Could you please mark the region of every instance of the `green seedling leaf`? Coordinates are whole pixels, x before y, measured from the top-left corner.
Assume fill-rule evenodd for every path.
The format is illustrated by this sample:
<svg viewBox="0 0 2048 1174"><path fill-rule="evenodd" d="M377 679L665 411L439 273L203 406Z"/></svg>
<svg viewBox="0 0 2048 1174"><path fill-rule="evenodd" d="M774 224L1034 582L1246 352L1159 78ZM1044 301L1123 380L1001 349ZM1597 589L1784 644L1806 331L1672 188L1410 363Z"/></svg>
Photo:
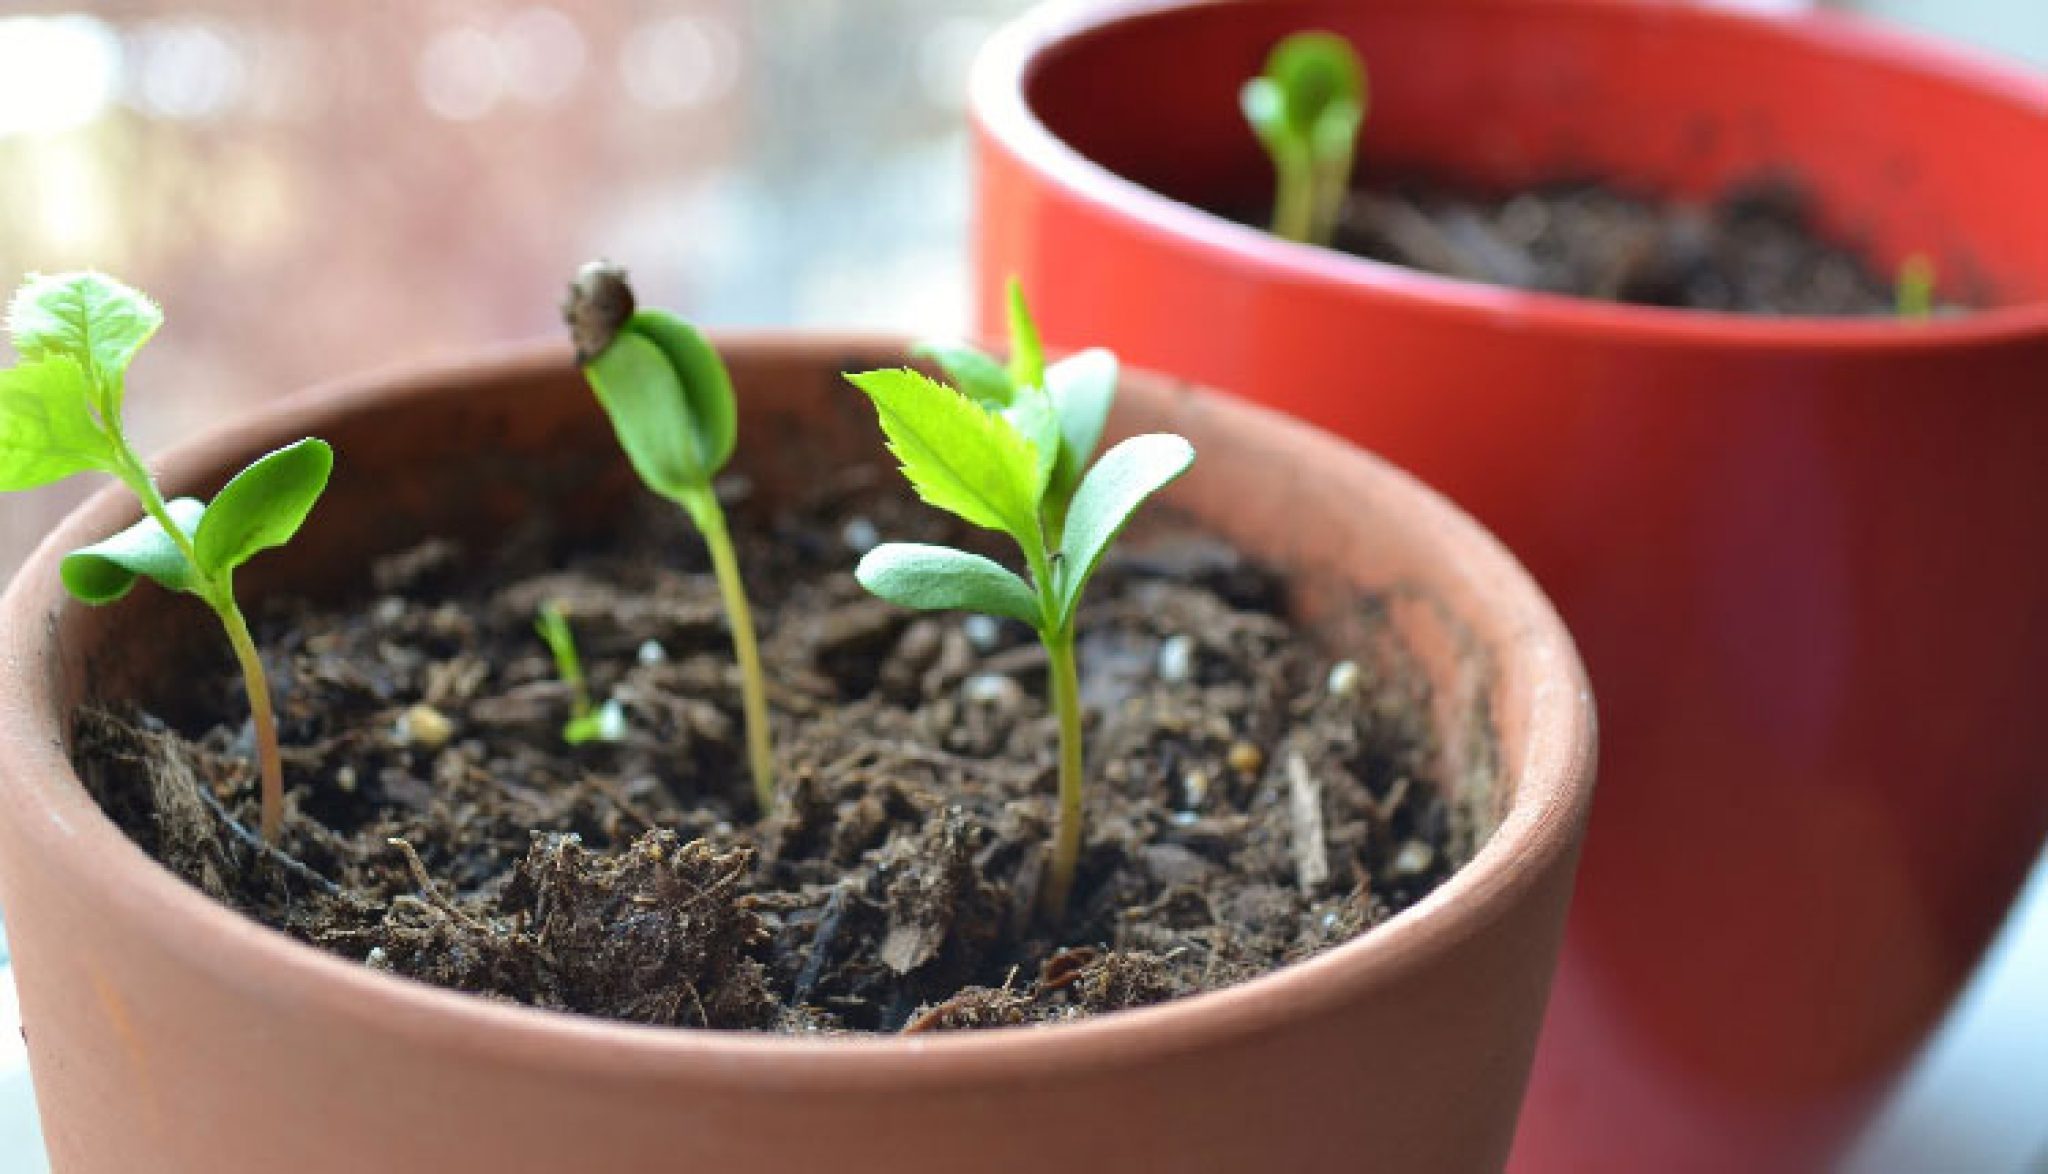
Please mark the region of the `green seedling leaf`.
<svg viewBox="0 0 2048 1174"><path fill-rule="evenodd" d="M1010 353L1009 375L1013 385L1042 387L1044 382L1044 358L1040 338L1025 301L1021 281L1012 275L1007 286Z"/></svg>
<svg viewBox="0 0 2048 1174"><path fill-rule="evenodd" d="M563 728L562 735L565 742L573 747L593 742L613 743L623 740L627 731L627 722L623 708L616 699L609 699L600 706L570 719Z"/></svg>
<svg viewBox="0 0 2048 1174"><path fill-rule="evenodd" d="M1273 160L1277 178L1272 225L1275 234L1294 240L1327 245L1333 236L1350 183L1356 140L1366 112L1366 74L1355 52L1343 38L1326 32L1307 32L1286 37L1270 52L1263 75L1248 81L1240 91L1240 104L1246 118Z"/></svg>
<svg viewBox="0 0 2048 1174"><path fill-rule="evenodd" d="M322 439L306 438L259 458L228 482L207 508L193 539L200 567L207 575L224 576L259 552L285 544L296 534L325 489L333 466L333 451Z"/></svg>
<svg viewBox="0 0 2048 1174"><path fill-rule="evenodd" d="M1110 450L1090 469L1074 495L1067 515L1059 591L1061 628L1070 623L1082 593L1107 550L1145 500L1183 474L1194 461L1194 449L1183 437L1167 434L1150 434L1127 439Z"/></svg>
<svg viewBox="0 0 2048 1174"><path fill-rule="evenodd" d="M1061 422L1047 393L1037 386L1023 385L1016 388L1016 399L997 414L1030 444L1036 458L1032 496L1042 501L1053 476L1062 448Z"/></svg>
<svg viewBox="0 0 2048 1174"><path fill-rule="evenodd" d="M162 324L162 312L152 300L133 288L92 271L33 276L19 288L8 308L7 325L17 351L29 362L56 356L68 357L79 365L93 391L93 403L105 421L116 420L121 409L125 372L134 356Z"/></svg>
<svg viewBox="0 0 2048 1174"><path fill-rule="evenodd" d="M1116 394L1120 366L1114 354L1102 348L1095 348L1075 354L1052 365L1046 372L1047 388L1061 432L1061 449L1048 493L1052 500L1064 505L1073 493L1096 450Z"/></svg>
<svg viewBox="0 0 2048 1174"><path fill-rule="evenodd" d="M1280 104L1278 114L1291 138L1306 143L1328 142L1329 126L1356 125L1364 113L1365 71L1350 43L1333 32L1306 32L1289 36L1277 44L1268 56L1264 76L1277 90Z"/></svg>
<svg viewBox="0 0 2048 1174"><path fill-rule="evenodd" d="M911 348L912 355L935 363L958 389L984 407L1000 408L1009 406L1014 397L1014 386L1005 367L993 357L968 344L951 341L929 341L916 344Z"/></svg>
<svg viewBox="0 0 2048 1174"><path fill-rule="evenodd" d="M854 575L865 589L886 600L914 610L967 610L1015 619L1040 630L1046 623L1038 598L1019 577L986 557L954 549L924 544L888 543L870 550L859 562Z"/></svg>
<svg viewBox="0 0 2048 1174"><path fill-rule="evenodd" d="M640 479L657 494L680 501L701 490L713 475L687 407L687 400L673 366L662 349L644 335L629 331L620 333L605 351L584 367L585 375L610 419L620 443Z"/></svg>
<svg viewBox="0 0 2048 1174"><path fill-rule="evenodd" d="M901 463L904 474L924 501L983 528L1007 532L1021 540L1039 533L1038 508L1044 484L1038 448L1007 420L980 407L959 392L910 369L887 369L848 375L849 380L874 401L888 445Z"/></svg>
<svg viewBox="0 0 2048 1174"><path fill-rule="evenodd" d="M193 569L175 542L154 519L147 518L100 542L65 555L59 570L66 589L77 599L92 605L111 603L126 596L140 577L148 577L170 591L197 594L201 585ZM165 503L168 514L188 537L194 535L203 522L207 506L195 498L178 498Z"/></svg>
<svg viewBox="0 0 2048 1174"><path fill-rule="evenodd" d="M0 492L24 490L50 484L77 473L108 469L114 458L111 442L91 415L88 379L77 362L68 356L49 355L0 372Z"/></svg>
<svg viewBox="0 0 2048 1174"><path fill-rule="evenodd" d="M729 373L720 356L698 329L674 314L657 308L636 311L624 329L644 336L661 350L676 374L683 400L682 412L691 423L707 478L716 475L731 458L737 440L737 408Z"/></svg>

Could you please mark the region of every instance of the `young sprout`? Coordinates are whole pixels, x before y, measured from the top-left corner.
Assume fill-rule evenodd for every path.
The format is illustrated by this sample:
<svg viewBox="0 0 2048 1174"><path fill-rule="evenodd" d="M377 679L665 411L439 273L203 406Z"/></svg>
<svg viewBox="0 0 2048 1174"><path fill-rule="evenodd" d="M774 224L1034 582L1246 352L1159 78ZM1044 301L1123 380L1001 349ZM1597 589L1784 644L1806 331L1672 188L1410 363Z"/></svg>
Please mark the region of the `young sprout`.
<svg viewBox="0 0 2048 1174"><path fill-rule="evenodd" d="M1895 304L1897 317L1912 320L1924 320L1932 317L1934 312L1936 275L1933 261L1927 254L1917 252L1907 256L1900 265L1895 278Z"/></svg>
<svg viewBox="0 0 2048 1174"><path fill-rule="evenodd" d="M276 844L283 814L282 769L272 702L264 668L233 590L233 572L258 552L285 544L298 530L327 485L334 457L327 443L310 437L263 456L233 477L209 504L190 497L166 501L126 437L122 413L127 366L162 323L162 312L145 295L106 276L88 272L29 277L11 300L6 323L22 362L0 373L0 491L27 490L90 471L110 474L135 494L146 517L105 541L69 553L60 568L68 592L95 606L119 600L144 576L167 589L196 596L218 615L243 675L259 755L262 838Z"/></svg>
<svg viewBox="0 0 2048 1174"><path fill-rule="evenodd" d="M624 269L604 261L586 263L572 283L563 310L575 347L577 361L605 411L635 471L651 490L681 505L705 538L727 615L741 677L747 751L756 801L763 815L773 808L774 764L764 683L753 622L724 513L712 482L731 456L736 442L736 407L727 369L714 349L693 326L665 310L638 309Z"/></svg>
<svg viewBox="0 0 2048 1174"><path fill-rule="evenodd" d="M1288 240L1323 245L1330 244L1349 188L1356 139L1366 113L1367 87L1365 69L1349 43L1337 34L1305 31L1285 38L1270 53L1263 74L1246 82L1239 95L1243 112L1273 161L1277 183L1271 231Z"/></svg>
<svg viewBox="0 0 2048 1174"><path fill-rule="evenodd" d="M1057 831L1042 899L1044 912L1055 925L1064 914L1080 853L1083 810L1083 767L1075 618L1080 597L1107 550L1143 501L1184 473L1195 457L1191 444L1177 435L1155 434L1126 439L1089 466L1114 390L1114 364L1097 358L1074 357L1065 380L1044 369L1021 297L1011 284L1013 360L1007 371L970 348L948 345L921 348L972 392L955 389L909 369L878 370L848 376L874 402L888 445L920 498L976 526L1008 534L1022 550L1029 581L986 557L936 545L888 543L862 558L855 575L866 590L900 605L922 610L964 609L1022 621L1037 632L1048 654L1051 699L1059 730ZM1058 398L1034 381L1037 376L1068 391Z"/></svg>
<svg viewBox="0 0 2048 1174"><path fill-rule="evenodd" d="M626 732L624 711L616 699L608 698L601 706L594 706L566 613L560 605L551 601L541 605L535 623L537 633L549 649L559 677L571 690L571 717L563 727L562 736L567 745L578 746L592 741L613 742L621 740Z"/></svg>

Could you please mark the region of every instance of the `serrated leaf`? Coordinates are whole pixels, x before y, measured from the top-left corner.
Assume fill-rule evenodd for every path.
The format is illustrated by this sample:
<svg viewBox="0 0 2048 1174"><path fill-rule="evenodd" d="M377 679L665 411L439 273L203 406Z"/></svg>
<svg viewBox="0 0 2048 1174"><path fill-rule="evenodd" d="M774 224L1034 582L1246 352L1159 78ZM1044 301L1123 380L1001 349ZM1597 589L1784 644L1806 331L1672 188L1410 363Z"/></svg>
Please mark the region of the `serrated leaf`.
<svg viewBox="0 0 2048 1174"><path fill-rule="evenodd" d="M114 602L129 593L139 577L148 577L173 592L197 593L198 581L192 567L173 540L153 518L148 518L102 541L64 556L59 573L68 592L85 603L97 605ZM187 537L194 535L203 521L207 506L195 498L176 498L166 503L167 512Z"/></svg>
<svg viewBox="0 0 2048 1174"><path fill-rule="evenodd" d="M986 557L950 548L923 544L891 543L876 547L861 559L854 574L863 587L880 598L916 610L965 610L1016 619L1037 629L1045 625L1037 596L1018 576Z"/></svg>
<svg viewBox="0 0 2048 1174"><path fill-rule="evenodd" d="M921 342L911 346L912 355L935 363L961 392L984 406L1007 407L1014 399L1014 387L1004 366L993 357L966 343L942 340Z"/></svg>
<svg viewBox="0 0 2048 1174"><path fill-rule="evenodd" d="M1059 591L1061 627L1070 623L1081 594L1110 546L1144 501L1184 473L1194 461L1194 449L1184 438L1169 434L1152 434L1129 438L1111 449L1087 473L1073 497L1066 519Z"/></svg>
<svg viewBox="0 0 2048 1174"><path fill-rule="evenodd" d="M306 438L259 458L228 482L207 508L193 538L200 565L209 576L232 571L258 552L285 544L297 532L325 489L333 466L333 450L320 439Z"/></svg>
<svg viewBox="0 0 2048 1174"><path fill-rule="evenodd" d="M977 526L1008 533L1022 542L1035 541L1040 532L1037 514L1040 496L1039 455L1034 445L1004 419L981 408L959 392L910 369L887 369L849 375L848 379L874 402L884 434L905 475L922 499Z"/></svg>
<svg viewBox="0 0 2048 1174"><path fill-rule="evenodd" d="M708 477L716 475L729 460L737 442L737 407L729 373L720 355L698 329L672 313L657 308L638 310L628 321L624 330L643 334L660 349L675 371L686 411L698 441L700 458Z"/></svg>
<svg viewBox="0 0 2048 1174"><path fill-rule="evenodd" d="M1021 282L1014 275L1008 282L1008 320L1010 349L1009 374L1012 383L1019 386L1043 386L1045 366L1040 338L1025 301Z"/></svg>
<svg viewBox="0 0 2048 1174"><path fill-rule="evenodd" d="M1046 372L1047 389L1061 431L1061 448L1048 491L1051 500L1063 506L1071 497L1098 445L1116 394L1120 367L1116 355L1099 347L1075 354L1052 365Z"/></svg>
<svg viewBox="0 0 2048 1174"><path fill-rule="evenodd" d="M90 413L88 380L79 365L67 356L46 356L0 372L0 493L30 489L56 482L76 473L108 469L113 459L110 444Z"/></svg>
<svg viewBox="0 0 2048 1174"><path fill-rule="evenodd" d="M148 296L110 277L92 271L31 276L16 293L8 306L7 325L15 346L24 359L35 360L55 356L67 356L79 365L93 391L93 402L107 419L119 417L125 373L135 354L162 324L162 312Z"/></svg>

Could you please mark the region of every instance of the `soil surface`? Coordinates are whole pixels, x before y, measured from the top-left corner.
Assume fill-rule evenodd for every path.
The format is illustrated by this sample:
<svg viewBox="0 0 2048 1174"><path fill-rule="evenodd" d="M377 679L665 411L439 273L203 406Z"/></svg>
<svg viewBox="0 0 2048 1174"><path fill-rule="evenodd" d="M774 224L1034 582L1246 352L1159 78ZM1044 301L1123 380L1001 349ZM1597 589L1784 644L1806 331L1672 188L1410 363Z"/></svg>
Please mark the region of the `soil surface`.
<svg viewBox="0 0 2048 1174"><path fill-rule="evenodd" d="M1503 196L1478 194L1438 184L1406 183L1361 189L1347 202L1335 246L1356 255L1456 278L1621 303L1782 316L1887 316L1897 314L1894 275L1881 271L1852 247L1822 235L1805 191L1789 179L1762 179L1733 188L1711 203L1672 203L1598 184L1561 184ZM1963 307L1944 302L1939 308L1950 313Z"/></svg>
<svg viewBox="0 0 2048 1174"><path fill-rule="evenodd" d="M858 470L811 506L764 517L741 496L733 519L764 639L781 774L780 811L756 823L744 771L738 681L705 551L678 512L651 502L598 543L536 522L492 551L431 542L377 565L378 596L341 611L289 600L260 601L259 635L281 706L289 791L282 851L261 847L245 707L227 659L192 672L189 691L147 712L86 710L77 730L81 773L128 834L187 880L265 923L366 965L494 998L645 1023L792 1032L917 1031L1042 1022L1137 1006L1239 981L1346 940L1423 897L1469 854L1473 837L1434 785L1426 700L1393 654L1337 662L1285 616L1282 583L1221 545L1171 521L1155 524L1104 569L1084 606L1081 657L1092 787L1083 871L1065 925L1043 926L1033 914L1053 813L1055 729L1044 704L1044 657L1030 631L1007 621L908 613L864 594L849 569L876 537L993 547ZM627 719L623 740L569 747L559 735L572 703L532 625L537 607L553 599L569 613L597 699L615 699Z"/></svg>

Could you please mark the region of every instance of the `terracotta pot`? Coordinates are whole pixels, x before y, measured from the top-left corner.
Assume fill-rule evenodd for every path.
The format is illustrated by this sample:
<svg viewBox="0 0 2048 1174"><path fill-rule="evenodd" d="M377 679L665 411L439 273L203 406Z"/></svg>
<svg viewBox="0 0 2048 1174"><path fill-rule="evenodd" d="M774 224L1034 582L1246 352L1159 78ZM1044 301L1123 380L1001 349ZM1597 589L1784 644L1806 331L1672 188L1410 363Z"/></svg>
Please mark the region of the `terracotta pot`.
<svg viewBox="0 0 2048 1174"><path fill-rule="evenodd" d="M1156 3L1030 17L992 42L975 74L980 321L999 334L1001 280L1020 274L1049 340L1093 344L1307 418L1409 467L1501 534L1560 605L1604 698L1603 787L1514 1165L1520 1172L1816 1170L1842 1149L1968 974L2048 831L2048 795L2034 738L2047 659L2048 343L2048 86L1831 15L1768 19L1681 4L1551 0L1264 0L1254 3ZM1832 227L1868 243L1882 264L1925 249L1948 276L1997 293L1996 310L1932 323L1773 320L1615 306L1462 283L1284 242L1190 207L1256 206L1271 177L1234 97L1277 38L1303 28L1337 29L1367 58L1374 94L1359 157L1381 171L1416 170L1502 188L1590 173L1665 192L1706 195L1763 170L1789 167L1812 186Z"/></svg>
<svg viewBox="0 0 2048 1174"><path fill-rule="evenodd" d="M1257 409L1138 376L1127 379L1113 431L1176 429L1198 445L1202 462L1168 497L1190 516L1293 575L1302 611L1341 635L1368 593L1383 597L1430 684L1459 798L1496 825L1474 860L1431 896L1363 938L1243 987L1075 1025L944 1037L816 1039L654 1029L499 1005L377 973L284 938L212 902L146 857L93 805L64 754L69 716L83 700L158 696L175 689L181 647L212 639L200 612L154 592L98 611L65 602L55 572L61 551L125 523L132 507L110 491L84 505L26 565L0 613L0 878L44 1127L59 1174L633 1170L1030 1172L1051 1167L1201 1171L1491 1171L1505 1157L1557 946L1592 780L1592 707L1570 640L1528 578L1480 528L1415 481L1331 438ZM250 568L249 588L328 592L358 585L372 557L438 532L487 543L532 509L596 510L632 490L605 421L562 350L548 347L352 386L280 409L179 450L160 466L168 490L208 490L253 453L308 433L329 438L341 456L333 488L298 542ZM883 455L870 410L837 373L901 360L899 342L755 335L722 339L742 398L741 468L763 494Z"/></svg>

